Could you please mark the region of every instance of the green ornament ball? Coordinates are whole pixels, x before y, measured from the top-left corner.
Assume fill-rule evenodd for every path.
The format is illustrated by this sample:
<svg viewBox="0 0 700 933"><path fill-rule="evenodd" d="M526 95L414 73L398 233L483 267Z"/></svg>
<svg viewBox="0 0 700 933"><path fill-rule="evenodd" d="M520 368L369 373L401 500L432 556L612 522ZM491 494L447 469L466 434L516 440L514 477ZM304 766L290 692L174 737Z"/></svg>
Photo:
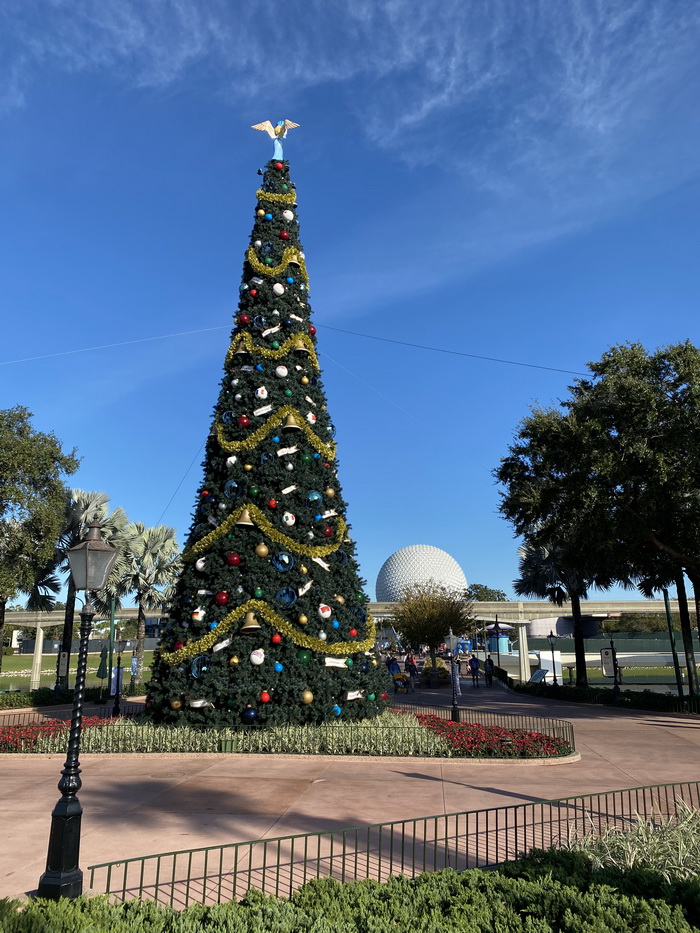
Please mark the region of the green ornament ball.
<svg viewBox="0 0 700 933"><path fill-rule="evenodd" d="M345 661L345 665L349 668L353 666L354 663L352 658L347 658Z"/></svg>
<svg viewBox="0 0 700 933"><path fill-rule="evenodd" d="M233 708L237 707L238 704L236 700L232 699L228 699L226 702L227 707L229 708Z"/></svg>
<svg viewBox="0 0 700 933"><path fill-rule="evenodd" d="M263 590L259 587L257 587L254 591L254 596L259 599L263 597Z"/></svg>
<svg viewBox="0 0 700 933"><path fill-rule="evenodd" d="M288 185L283 183L281 187L283 191L288 191Z"/></svg>
<svg viewBox="0 0 700 933"><path fill-rule="evenodd" d="M311 657L310 652L304 649L300 649L297 653L296 657L299 662L303 664L307 664L310 663Z"/></svg>
<svg viewBox="0 0 700 933"><path fill-rule="evenodd" d="M272 345L272 349L275 350L279 349L280 345L278 341L273 341L271 347Z"/></svg>
<svg viewBox="0 0 700 933"><path fill-rule="evenodd" d="M252 485L249 490L249 494L253 497L255 497L259 495L260 490L258 486Z"/></svg>
<svg viewBox="0 0 700 933"><path fill-rule="evenodd" d="M373 701L374 701L376 697L375 693L370 693L368 696L368 700Z"/></svg>
<svg viewBox="0 0 700 933"><path fill-rule="evenodd" d="M311 455L307 453L303 453L301 456L301 461L308 464L312 461L312 457Z"/></svg>
<svg viewBox="0 0 700 933"><path fill-rule="evenodd" d="M265 262L265 264L270 265L272 265L273 261L274 260L270 257L266 257Z"/></svg>
<svg viewBox="0 0 700 933"><path fill-rule="evenodd" d="M287 397L291 397L293 393L292 394L292 390L288 389L287 388L284 392L284 395Z"/></svg>

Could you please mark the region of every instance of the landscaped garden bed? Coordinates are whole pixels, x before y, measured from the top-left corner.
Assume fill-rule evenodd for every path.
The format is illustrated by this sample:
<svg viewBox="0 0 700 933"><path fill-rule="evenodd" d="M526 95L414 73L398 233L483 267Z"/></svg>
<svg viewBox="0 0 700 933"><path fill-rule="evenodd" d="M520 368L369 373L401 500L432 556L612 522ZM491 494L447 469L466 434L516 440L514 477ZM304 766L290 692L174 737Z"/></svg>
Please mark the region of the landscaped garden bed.
<svg viewBox="0 0 700 933"><path fill-rule="evenodd" d="M437 716L390 710L376 719L351 723L337 722L318 725L287 725L269 728L169 726L157 725L140 718L110 718L88 717L83 720L81 747L82 753L134 753L193 752L335 754L494 758L538 758L559 757L572 753L568 740L533 731L472 723L453 723ZM40 723L0 727L0 752L63 753L70 723L50 719Z"/></svg>

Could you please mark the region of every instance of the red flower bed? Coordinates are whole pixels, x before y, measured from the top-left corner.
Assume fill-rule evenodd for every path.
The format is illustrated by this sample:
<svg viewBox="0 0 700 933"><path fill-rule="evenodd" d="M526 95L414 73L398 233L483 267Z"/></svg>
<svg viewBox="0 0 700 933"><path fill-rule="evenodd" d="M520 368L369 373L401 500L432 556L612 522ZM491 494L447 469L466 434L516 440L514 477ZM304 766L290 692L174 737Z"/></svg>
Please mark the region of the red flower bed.
<svg viewBox="0 0 700 933"><path fill-rule="evenodd" d="M64 732L68 733L70 729L70 721L48 719L40 722L23 725L0 726L0 752L18 752L35 747L40 736L53 735ZM81 728L102 727L113 722L111 718L94 717L84 717Z"/></svg>
<svg viewBox="0 0 700 933"><path fill-rule="evenodd" d="M570 744L565 740L526 730L511 730L496 726L486 726L476 723L457 723L432 715L416 714L416 720L444 739L455 752L472 757L494 757L527 758L560 756L571 752Z"/></svg>

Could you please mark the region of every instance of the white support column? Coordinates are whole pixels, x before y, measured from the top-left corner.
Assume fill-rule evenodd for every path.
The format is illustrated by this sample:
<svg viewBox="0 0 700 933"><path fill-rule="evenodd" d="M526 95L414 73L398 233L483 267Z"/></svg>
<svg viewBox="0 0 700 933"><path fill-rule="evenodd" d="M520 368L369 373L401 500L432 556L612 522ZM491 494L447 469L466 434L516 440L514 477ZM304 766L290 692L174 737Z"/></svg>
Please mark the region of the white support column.
<svg viewBox="0 0 700 933"><path fill-rule="evenodd" d="M517 625L518 631L519 658L519 676L521 683L527 683L530 678L529 652L526 627L527 623L520 623Z"/></svg>
<svg viewBox="0 0 700 933"><path fill-rule="evenodd" d="M40 681L42 665L44 634L40 622L36 622L36 634L34 651L32 663L30 682L30 690L38 689L40 685Z"/></svg>

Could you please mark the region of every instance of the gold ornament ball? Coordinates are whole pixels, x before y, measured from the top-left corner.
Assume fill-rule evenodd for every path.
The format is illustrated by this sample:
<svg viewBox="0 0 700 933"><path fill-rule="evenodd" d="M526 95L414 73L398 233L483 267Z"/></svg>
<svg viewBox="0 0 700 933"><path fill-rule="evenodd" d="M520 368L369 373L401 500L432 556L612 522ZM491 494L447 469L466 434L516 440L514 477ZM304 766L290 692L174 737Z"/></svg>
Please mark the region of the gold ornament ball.
<svg viewBox="0 0 700 933"><path fill-rule="evenodd" d="M377 661L376 659L372 659L372 662L373 666L377 666Z"/></svg>
<svg viewBox="0 0 700 933"><path fill-rule="evenodd" d="M244 470L247 471L251 471L253 468L252 464L245 464L244 466Z"/></svg>
<svg viewBox="0 0 700 933"><path fill-rule="evenodd" d="M305 565L301 565L300 567L300 571L302 574L306 574L308 573L308 569Z"/></svg>
<svg viewBox="0 0 700 933"><path fill-rule="evenodd" d="M335 593L334 598L335 600L342 605L344 605L345 601L345 599L342 595L336 594Z"/></svg>
<svg viewBox="0 0 700 933"><path fill-rule="evenodd" d="M257 216L262 217L264 217L265 213L266 212L262 209L258 209L256 213L257 213Z"/></svg>
<svg viewBox="0 0 700 933"><path fill-rule="evenodd" d="M170 706L172 710L177 710L181 709L183 705L180 699L175 698L170 701Z"/></svg>
<svg viewBox="0 0 700 933"><path fill-rule="evenodd" d="M303 613L298 616L298 623L301 625L306 625L308 621L308 617L304 614Z"/></svg>
<svg viewBox="0 0 700 933"><path fill-rule="evenodd" d="M257 556L263 558L269 555L269 551L268 547L263 543L261 543L256 546L255 551Z"/></svg>
<svg viewBox="0 0 700 933"><path fill-rule="evenodd" d="M309 378L306 376L302 376L300 380L301 384L304 385L308 385L309 383Z"/></svg>
<svg viewBox="0 0 700 933"><path fill-rule="evenodd" d="M324 493L327 497L332 498L335 496L335 491L333 488L329 487L327 488L326 488Z"/></svg>
<svg viewBox="0 0 700 933"><path fill-rule="evenodd" d="M238 665L239 661L239 660L238 656L233 655L229 660L229 666L233 667L234 666Z"/></svg>
<svg viewBox="0 0 700 933"><path fill-rule="evenodd" d="M313 702L314 697L313 693L309 690L305 690L301 692L301 697L304 704L309 704Z"/></svg>

